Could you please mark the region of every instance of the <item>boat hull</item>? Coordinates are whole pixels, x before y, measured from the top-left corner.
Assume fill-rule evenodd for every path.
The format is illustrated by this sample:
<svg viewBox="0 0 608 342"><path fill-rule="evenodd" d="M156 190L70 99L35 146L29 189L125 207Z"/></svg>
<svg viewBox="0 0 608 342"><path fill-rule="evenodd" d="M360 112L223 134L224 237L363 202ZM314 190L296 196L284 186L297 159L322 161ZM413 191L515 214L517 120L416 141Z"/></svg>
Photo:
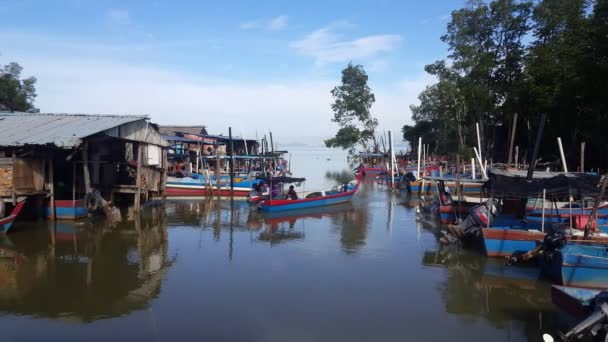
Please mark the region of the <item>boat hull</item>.
<svg viewBox="0 0 608 342"><path fill-rule="evenodd" d="M57 219L74 220L87 217L88 213L83 200L55 200L55 216ZM49 205L46 209L47 218L51 216L51 209Z"/></svg>
<svg viewBox="0 0 608 342"><path fill-rule="evenodd" d="M254 185L261 182L260 180L249 180L234 183L234 187L231 189L229 182L227 183L222 182L222 186L218 190L214 183L211 190L203 180L190 178L176 178L170 177L167 182L165 193L166 197L195 197L215 195L224 196L247 197Z"/></svg>
<svg viewBox="0 0 608 342"><path fill-rule="evenodd" d="M17 218L19 214L22 210L25 205L25 201L21 201L23 202L18 203L12 211L10 215L4 218L0 219L0 234L6 234L11 228L14 222Z"/></svg>
<svg viewBox="0 0 608 342"><path fill-rule="evenodd" d="M267 212L276 212L294 210L317 207L333 205L347 202L351 200L354 195L355 191L351 191L351 192L335 195L307 199L291 200L267 200L263 202L260 207L261 210Z"/></svg>
<svg viewBox="0 0 608 342"><path fill-rule="evenodd" d="M485 252L488 257L502 257L511 256L515 254L525 253L535 248L538 241L544 239L544 232L506 228L482 228L482 234L484 242L484 248Z"/></svg>
<svg viewBox="0 0 608 342"><path fill-rule="evenodd" d="M606 245L582 245L576 244L566 246L561 250L555 251L550 259L542 258L541 267L543 274L549 277L556 282L566 286L585 288L608 288L608 255L606 251Z"/></svg>

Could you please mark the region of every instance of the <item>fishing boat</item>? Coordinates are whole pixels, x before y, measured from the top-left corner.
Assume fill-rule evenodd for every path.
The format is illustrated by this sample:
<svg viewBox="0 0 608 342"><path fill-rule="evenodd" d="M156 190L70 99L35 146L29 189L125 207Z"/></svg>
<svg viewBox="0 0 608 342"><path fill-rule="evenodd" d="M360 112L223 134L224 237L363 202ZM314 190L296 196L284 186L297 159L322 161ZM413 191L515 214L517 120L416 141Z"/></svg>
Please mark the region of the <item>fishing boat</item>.
<svg viewBox="0 0 608 342"><path fill-rule="evenodd" d="M355 172L362 172L363 177L374 177L386 172L387 172L387 167L385 166L388 155L384 153L359 152L358 157L362 163L356 168Z"/></svg>
<svg viewBox="0 0 608 342"><path fill-rule="evenodd" d="M551 291L551 298L553 303L564 312L568 314L568 318L572 317L579 322L566 333L559 333L560 339L564 341L583 340L589 339L602 341L606 339L606 323L608 320L608 292L599 290L565 286L553 285ZM555 340L550 334L543 334L544 341L553 341Z"/></svg>
<svg viewBox="0 0 608 342"><path fill-rule="evenodd" d="M215 180L211 181L201 178L185 177L181 178L173 177L168 177L165 192L166 196L173 197L190 197L214 195L225 196L246 197L252 191L256 184L263 182L258 179L249 179L238 177L234 177L234 187L231 187L230 180L223 178L220 182L219 190Z"/></svg>
<svg viewBox="0 0 608 342"><path fill-rule="evenodd" d="M313 191L304 194L303 198L299 199L267 199L260 202L260 210L267 212L276 212L294 210L308 208L333 205L350 201L357 191L361 182L362 177L362 171L359 171L358 176L352 185L347 184L324 191Z"/></svg>
<svg viewBox="0 0 608 342"><path fill-rule="evenodd" d="M569 242L564 247L556 249L541 258L541 271L556 282L563 285L586 288L608 288L608 244L591 244L575 243Z"/></svg>
<svg viewBox="0 0 608 342"><path fill-rule="evenodd" d="M0 234L6 234L11 228L14 222L17 218L19 214L22 210L25 205L25 201L20 201L22 202L17 203L15 207L14 207L9 215L5 217L0 219Z"/></svg>
<svg viewBox="0 0 608 342"><path fill-rule="evenodd" d="M543 211L539 220L531 219L527 208L531 198L542 198L543 194L551 198L567 198L571 193L592 195L596 193L599 176L584 174L560 174L544 173L534 174L533 179L529 181L518 174L514 175L505 171L493 169L490 174L490 180L487 185L489 192L499 198L508 198L511 202L509 215L499 215L503 222L496 222L490 226L481 226L484 248L486 255L496 257L504 257L527 253L533 250L544 240L547 233L558 232L562 233L567 240L583 240L585 233L586 224L576 223L574 217L560 215L550 220L546 217L548 209L544 211L545 219L542 223ZM592 227L590 228L588 239L597 242L608 242L608 235ZM522 214L516 208L518 200L525 206ZM546 206L548 201L540 204Z"/></svg>

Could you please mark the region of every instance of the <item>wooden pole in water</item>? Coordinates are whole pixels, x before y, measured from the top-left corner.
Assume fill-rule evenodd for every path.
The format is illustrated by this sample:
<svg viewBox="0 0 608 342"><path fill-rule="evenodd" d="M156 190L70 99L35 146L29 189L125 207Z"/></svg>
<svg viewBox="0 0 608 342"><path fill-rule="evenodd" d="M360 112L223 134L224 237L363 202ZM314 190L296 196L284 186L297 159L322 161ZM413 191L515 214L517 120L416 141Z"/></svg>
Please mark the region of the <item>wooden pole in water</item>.
<svg viewBox="0 0 608 342"><path fill-rule="evenodd" d="M423 138L419 137L418 146L418 154L417 171L417 178L420 178L420 171L421 159L422 139Z"/></svg>
<svg viewBox="0 0 608 342"><path fill-rule="evenodd" d="M389 129L388 134L389 143L390 155L390 159L391 179L391 187L394 191L395 187L395 175L394 168L395 170L394 163L394 151L392 135L391 131Z"/></svg>
<svg viewBox="0 0 608 342"><path fill-rule="evenodd" d="M562 144L561 137L558 137L557 140L560 153L561 161L562 161L563 171L568 174L568 170L566 162Z"/></svg>
<svg viewBox="0 0 608 342"><path fill-rule="evenodd" d="M460 209L461 200L461 189L460 191L461 183L461 177L460 166L461 168L460 161L460 156L461 155L457 154L456 159L456 178L456 193L459 203L459 207ZM459 216L460 214L460 210L459 211Z"/></svg>
<svg viewBox="0 0 608 342"><path fill-rule="evenodd" d="M230 179L231 197L235 196L234 195L234 146L232 138L232 130L230 126L229 128L230 149Z"/></svg>
<svg viewBox="0 0 608 342"><path fill-rule="evenodd" d="M76 164L72 159L72 197L73 205L76 207L75 203L76 199Z"/></svg>
<svg viewBox="0 0 608 342"><path fill-rule="evenodd" d="M216 182L217 193L218 197L220 195L221 181L221 162L219 149L216 148L216 170L215 168Z"/></svg>
<svg viewBox="0 0 608 342"><path fill-rule="evenodd" d="M136 211L140 211L141 191L141 170L142 162L143 144L141 143L139 144L138 145L137 158L136 181L136 189L134 205Z"/></svg>
<svg viewBox="0 0 608 342"><path fill-rule="evenodd" d="M546 189L543 189L542 205L541 214L541 232L544 233L545 231L545 205L546 193Z"/></svg>
<svg viewBox="0 0 608 342"><path fill-rule="evenodd" d="M519 165L518 164L518 155L519 151L518 146L515 146L515 165L516 169L517 169Z"/></svg>
<svg viewBox="0 0 608 342"><path fill-rule="evenodd" d="M546 120L546 113L542 113L540 121L539 126L537 133L537 136L532 156L530 160L530 164L528 168L527 177L528 181L532 180L535 166L537 160L543 133L544 128Z"/></svg>
<svg viewBox="0 0 608 342"><path fill-rule="evenodd" d="M274 152L274 147L273 136L271 131L269 131L270 142L271 148L271 152L275 153Z"/></svg>
<svg viewBox="0 0 608 342"><path fill-rule="evenodd" d="M90 193L91 191L90 176L88 160L88 142L84 142L82 150L83 166L84 183L85 187L85 191L86 193Z"/></svg>
<svg viewBox="0 0 608 342"><path fill-rule="evenodd" d="M481 159L482 155L481 140L479 125L478 121L476 124L476 130L478 146L478 151L480 159ZM483 165L482 166L483 168Z"/></svg>
<svg viewBox="0 0 608 342"><path fill-rule="evenodd" d="M474 180L476 177L475 163L475 159L473 158L471 158L471 178Z"/></svg>
<svg viewBox="0 0 608 342"><path fill-rule="evenodd" d="M49 155L49 179L50 201L50 209L51 213L50 215L50 219L54 221L56 217L55 206L55 202L54 181L54 171L53 154Z"/></svg>
<svg viewBox="0 0 608 342"><path fill-rule="evenodd" d="M516 111L514 114L511 132L511 135L509 141L508 161L509 166L512 162L512 158L514 142L516 129L517 125L517 120L518 114Z"/></svg>
<svg viewBox="0 0 608 342"><path fill-rule="evenodd" d="M585 151L585 142L581 142L581 146L580 165L580 172L584 172Z"/></svg>
<svg viewBox="0 0 608 342"><path fill-rule="evenodd" d="M476 147L473 147L475 154L476 157L480 166L481 173L484 179L488 179L488 177L479 153Z"/></svg>

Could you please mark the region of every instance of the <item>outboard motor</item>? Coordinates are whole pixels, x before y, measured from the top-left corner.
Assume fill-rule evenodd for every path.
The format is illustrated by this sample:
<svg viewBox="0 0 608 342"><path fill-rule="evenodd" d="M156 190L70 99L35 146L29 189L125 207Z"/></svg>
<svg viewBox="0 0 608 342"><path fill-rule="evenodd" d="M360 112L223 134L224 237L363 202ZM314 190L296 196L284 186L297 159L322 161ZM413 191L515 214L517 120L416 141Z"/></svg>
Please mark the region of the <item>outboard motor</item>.
<svg viewBox="0 0 608 342"><path fill-rule="evenodd" d="M499 201L495 199L493 200L489 200L470 209L469 214L462 222L457 225L448 225L448 231L451 236L445 236L444 241L451 243L456 242L456 239L466 242L481 241L481 228L491 226L498 212L498 207Z"/></svg>
<svg viewBox="0 0 608 342"><path fill-rule="evenodd" d="M592 302L595 308L594 312L584 320L579 323L573 328L565 334L560 334L560 338L564 341L574 341L583 339L587 337L599 338L604 337L600 340L608 340L607 330L608 328L608 291L602 291L593 298ZM546 334L542 337L546 340L548 335Z"/></svg>

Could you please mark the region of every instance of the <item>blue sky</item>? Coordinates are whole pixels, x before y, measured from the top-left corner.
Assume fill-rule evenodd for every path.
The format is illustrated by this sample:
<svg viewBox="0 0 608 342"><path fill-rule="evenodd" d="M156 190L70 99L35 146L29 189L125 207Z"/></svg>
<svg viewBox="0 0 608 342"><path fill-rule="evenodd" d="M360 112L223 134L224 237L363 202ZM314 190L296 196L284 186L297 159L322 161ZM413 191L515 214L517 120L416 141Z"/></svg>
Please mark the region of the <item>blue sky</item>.
<svg viewBox="0 0 608 342"><path fill-rule="evenodd" d="M207 124L213 132L225 133L228 125L248 136L271 129L277 137L328 137L337 128L331 121L329 90L340 82L340 70L350 61L364 65L377 100L372 110L380 122L381 129L399 130L403 124L410 121L409 105L415 103L417 94L433 81L423 70L424 65L446 56L446 47L440 40L452 10L462 7L463 1L434 0L420 1L332 1L104 1L72 0L60 1L0 0L0 64L17 60L25 69L25 74L39 77L37 106L44 112L59 112L149 114L155 122L163 124Z"/></svg>

